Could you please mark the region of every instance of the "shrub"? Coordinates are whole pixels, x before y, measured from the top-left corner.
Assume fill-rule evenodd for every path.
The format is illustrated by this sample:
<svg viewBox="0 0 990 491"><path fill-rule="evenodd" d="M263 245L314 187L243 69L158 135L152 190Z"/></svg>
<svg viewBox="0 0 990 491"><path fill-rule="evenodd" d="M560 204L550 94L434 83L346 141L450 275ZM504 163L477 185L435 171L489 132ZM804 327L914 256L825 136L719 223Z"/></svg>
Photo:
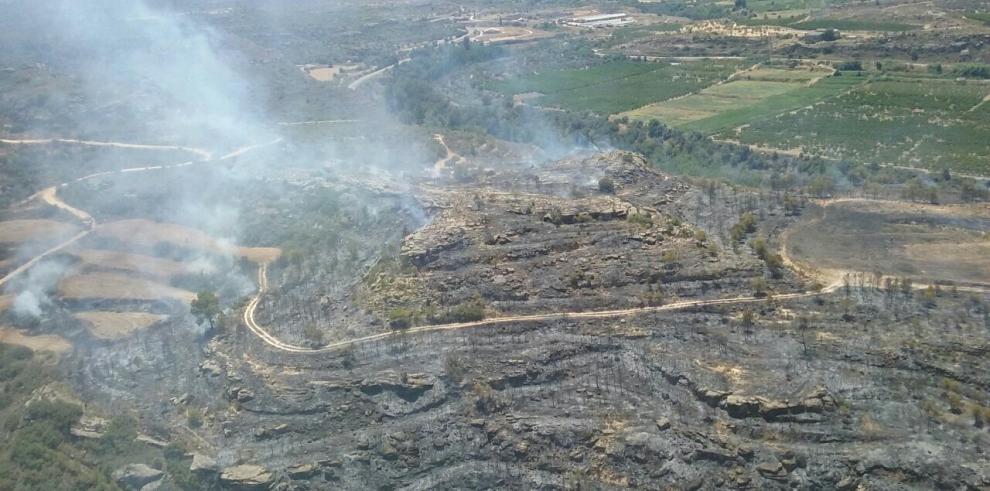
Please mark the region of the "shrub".
<svg viewBox="0 0 990 491"><path fill-rule="evenodd" d="M861 62L857 61L848 61L846 62L842 62L837 65L836 69L840 71L862 71L863 69Z"/></svg>
<svg viewBox="0 0 990 491"><path fill-rule="evenodd" d="M985 79L990 78L990 65L976 64L968 64L964 65L958 66L953 70L954 74L960 77Z"/></svg>
<svg viewBox="0 0 990 491"><path fill-rule="evenodd" d="M607 194L615 194L615 184L613 180L609 177L605 176L598 180L598 188L600 192Z"/></svg>
<svg viewBox="0 0 990 491"><path fill-rule="evenodd" d="M754 291L754 296L758 297L762 297L767 295L767 291L768 287L767 282L763 277L757 277L752 282L752 287Z"/></svg>
<svg viewBox="0 0 990 491"><path fill-rule="evenodd" d="M193 408L188 408L186 414L186 418L188 426L192 428L200 428L203 424L203 415L201 411L197 409Z"/></svg>
<svg viewBox="0 0 990 491"><path fill-rule="evenodd" d="M482 414L487 414L497 409L498 403L495 397L494 392L490 385L483 381L479 381L474 383L472 390L472 394L474 398L474 406L477 411Z"/></svg>
<svg viewBox="0 0 990 491"><path fill-rule="evenodd" d="M403 308L394 308L387 313L388 323L391 328L396 329L407 329L413 325L415 318L415 314L411 309Z"/></svg>
<svg viewBox="0 0 990 491"><path fill-rule="evenodd" d="M54 401L42 400L38 400L28 405L25 415L25 419L31 422L50 424L52 428L64 435L68 435L71 426L77 422L82 415L82 409L77 405L58 400Z"/></svg>
<svg viewBox="0 0 990 491"><path fill-rule="evenodd" d="M627 221L638 225L649 226L653 224L652 216L648 213L630 213L627 217Z"/></svg>
<svg viewBox="0 0 990 491"><path fill-rule="evenodd" d="M483 320L485 318L484 305L480 300L474 300L457 305L450 309L445 317L448 322L470 322Z"/></svg>
<svg viewBox="0 0 990 491"><path fill-rule="evenodd" d="M321 345L325 344L325 339L323 333L316 325L312 324L307 324L304 328L303 334L306 340L312 343L317 345Z"/></svg>
<svg viewBox="0 0 990 491"><path fill-rule="evenodd" d="M745 235L756 231L757 220L755 215L747 212L740 216L740 220L730 229L731 236L734 241L740 241Z"/></svg>
<svg viewBox="0 0 990 491"><path fill-rule="evenodd" d="M447 377L456 384L460 384L463 379L466 372L466 364L464 358L458 354L451 352L445 357L444 366Z"/></svg>

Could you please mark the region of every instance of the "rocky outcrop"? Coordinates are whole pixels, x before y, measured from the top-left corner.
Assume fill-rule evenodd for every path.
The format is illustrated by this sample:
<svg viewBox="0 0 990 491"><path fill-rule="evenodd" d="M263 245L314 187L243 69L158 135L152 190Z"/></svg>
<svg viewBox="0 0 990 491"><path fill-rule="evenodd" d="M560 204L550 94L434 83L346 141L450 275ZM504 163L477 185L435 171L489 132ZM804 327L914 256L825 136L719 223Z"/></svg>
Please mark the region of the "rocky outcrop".
<svg viewBox="0 0 990 491"><path fill-rule="evenodd" d="M138 490L151 483L159 480L164 476L163 472L144 464L128 464L127 466L120 468L113 472L112 477L117 483L126 489Z"/></svg>
<svg viewBox="0 0 990 491"><path fill-rule="evenodd" d="M411 401L418 399L424 392L432 388L436 381L434 377L420 373L408 374L400 373L390 370L380 373L376 378L362 380L358 386L362 392L372 395L386 391L390 391L406 400Z"/></svg>
<svg viewBox="0 0 990 491"><path fill-rule="evenodd" d="M718 402L718 406L726 410L731 416L739 418L752 417L762 417L768 420L782 419L786 416L808 413L821 413L827 410L832 410L836 408L836 403L833 397L823 388L816 388L798 401L782 400L775 400L759 396L750 396L735 394L728 394Z"/></svg>
<svg viewBox="0 0 990 491"><path fill-rule="evenodd" d="M269 489L274 482L274 475L264 467L257 465L243 464L235 466L224 468L220 475L220 479L221 485L227 489L239 491L255 491Z"/></svg>
<svg viewBox="0 0 990 491"><path fill-rule="evenodd" d="M207 475L217 473L218 467L216 460L210 457L197 453L193 455L190 467L190 471L197 474Z"/></svg>

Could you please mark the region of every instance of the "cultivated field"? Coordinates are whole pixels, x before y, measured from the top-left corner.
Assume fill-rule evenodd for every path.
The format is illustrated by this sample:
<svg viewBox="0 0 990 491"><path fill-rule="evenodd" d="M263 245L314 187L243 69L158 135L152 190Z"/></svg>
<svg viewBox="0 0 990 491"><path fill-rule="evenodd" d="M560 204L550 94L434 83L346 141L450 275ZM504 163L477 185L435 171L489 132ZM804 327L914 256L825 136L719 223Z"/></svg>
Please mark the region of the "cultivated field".
<svg viewBox="0 0 990 491"><path fill-rule="evenodd" d="M949 78L940 78L918 75L882 76L862 84L852 84L848 92L816 105L783 114L779 117L754 120L739 132L726 131L722 136L726 138L737 138L743 143L778 148L800 148L809 153L816 153L835 158L938 169L945 168L973 173L986 173L990 162L990 108L984 101L990 94L990 84L979 81L960 82ZM832 84L839 84L857 78L848 75L826 79Z"/></svg>
<svg viewBox="0 0 990 491"><path fill-rule="evenodd" d="M163 284L119 274L109 273L85 273L85 274L69 276L61 281L58 287L58 292L61 297L68 299L80 300L91 299L109 299L153 301L163 299L172 299L188 305L195 297L194 293Z"/></svg>
<svg viewBox="0 0 990 491"><path fill-rule="evenodd" d="M677 64L623 61L610 62L583 69L558 70L539 73L523 78L499 82L495 89L508 94L538 93L543 95L533 103L540 106L555 107L575 111L590 111L602 114L612 114L630 110L657 101L661 101L691 93L724 79L740 68L742 62L735 60L720 60Z"/></svg>
<svg viewBox="0 0 990 491"><path fill-rule="evenodd" d="M0 222L0 244L6 244L39 241L51 242L70 237L79 231L78 227L72 224L52 220L36 219L14 220Z"/></svg>
<svg viewBox="0 0 990 491"><path fill-rule="evenodd" d="M281 251L275 248L255 248L239 247L226 241L218 240L202 231L176 224L155 222L141 219L130 219L103 224L94 234L95 238L112 239L148 251L152 251L161 244L165 244L184 249L200 251L221 255L227 255L245 258L250 261L258 263L267 262L277 259Z"/></svg>
<svg viewBox="0 0 990 491"><path fill-rule="evenodd" d="M681 98L648 105L626 113L631 119L645 120L656 119L670 125L709 134L743 125L762 118L768 118L789 110L807 106L839 93L856 81L828 76L830 72L820 69L789 69L761 68L741 73L730 82L711 86L697 93Z"/></svg>
<svg viewBox="0 0 990 491"><path fill-rule="evenodd" d="M0 343L12 344L26 347L34 351L48 351L57 353L61 353L69 350L73 346L70 342L61 336L53 335L30 335L22 331L11 328L0 327Z"/></svg>
<svg viewBox="0 0 990 491"><path fill-rule="evenodd" d="M944 206L858 200L833 203L810 214L807 221L796 226L788 235L787 246L789 254L798 262L826 270L845 270L871 273L880 272L887 276L908 277L920 282L937 281L990 284L990 240L985 231L990 229L990 209L986 205L962 206Z"/></svg>
<svg viewBox="0 0 990 491"><path fill-rule="evenodd" d="M73 315L76 319L81 320L91 334L99 339L112 340L125 338L137 331L148 327L167 318L167 316L138 312L95 312L81 312Z"/></svg>
<svg viewBox="0 0 990 491"><path fill-rule="evenodd" d="M189 272L187 265L181 262L155 257L109 250L86 249L72 252L80 261L79 265L85 271L114 271L147 276L159 279L167 280L175 276Z"/></svg>

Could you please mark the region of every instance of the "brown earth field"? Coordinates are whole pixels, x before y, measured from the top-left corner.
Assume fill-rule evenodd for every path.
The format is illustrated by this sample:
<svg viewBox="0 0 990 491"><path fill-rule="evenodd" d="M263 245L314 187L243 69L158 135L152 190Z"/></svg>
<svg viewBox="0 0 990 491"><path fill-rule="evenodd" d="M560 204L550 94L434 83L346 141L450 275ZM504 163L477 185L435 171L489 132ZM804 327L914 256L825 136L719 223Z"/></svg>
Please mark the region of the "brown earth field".
<svg viewBox="0 0 990 491"><path fill-rule="evenodd" d="M829 203L810 209L806 220L799 224L788 234L787 247L791 256L800 263L814 264L816 268L872 273L880 272L888 276L909 277L917 281L940 281L967 284L990 284L990 239L985 231L990 229L990 212L985 205L959 205L947 206L866 200L849 200Z"/></svg>
<svg viewBox="0 0 990 491"><path fill-rule="evenodd" d="M112 273L86 273L65 278L60 283L58 289L60 296L66 299L78 300L89 299L123 299L153 301L168 298L187 304L195 298L195 294L191 292L155 282Z"/></svg>
<svg viewBox="0 0 990 491"><path fill-rule="evenodd" d="M72 345L69 341L60 336L54 335L28 335L21 331L10 328L0 328L0 342L10 344L22 346L26 347L34 351L49 351L57 353L61 353L71 349Z"/></svg>
<svg viewBox="0 0 990 491"><path fill-rule="evenodd" d="M146 328L167 318L167 316L138 312L106 312L92 311L74 314L75 319L80 319L94 337L107 340L113 340L125 338L135 332Z"/></svg>
<svg viewBox="0 0 990 491"><path fill-rule="evenodd" d="M153 250L158 244L165 243L187 249L204 251L224 255L236 255L257 263L269 262L277 259L281 251L275 248L250 248L240 247L217 239L202 231L180 225L140 219L131 219L112 222L102 225L94 235L98 238L109 238L144 249Z"/></svg>
<svg viewBox="0 0 990 491"><path fill-rule="evenodd" d="M84 270L111 271L116 271L153 277L157 279L166 279L189 272L187 265L181 262L155 257L109 250L83 249L71 253L80 260L80 265Z"/></svg>
<svg viewBox="0 0 990 491"><path fill-rule="evenodd" d="M78 231L78 227L72 224L51 220L39 220L27 219L25 220L12 220L0 222L0 243L19 243L42 240L54 240L71 236Z"/></svg>

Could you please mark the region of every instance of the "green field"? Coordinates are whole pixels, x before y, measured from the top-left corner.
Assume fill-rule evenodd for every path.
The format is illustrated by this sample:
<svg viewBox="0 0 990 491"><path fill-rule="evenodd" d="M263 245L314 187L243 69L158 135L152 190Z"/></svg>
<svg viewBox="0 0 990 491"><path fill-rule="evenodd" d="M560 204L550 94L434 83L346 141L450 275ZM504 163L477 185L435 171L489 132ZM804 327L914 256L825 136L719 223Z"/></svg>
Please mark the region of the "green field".
<svg viewBox="0 0 990 491"><path fill-rule="evenodd" d="M535 104L546 107L554 107L574 111L590 111L601 114L614 114L693 92L701 89L727 77L739 68L743 63L738 61L721 60L677 64L627 61L613 61L583 69L558 70L539 73L527 77L495 82L494 89L506 94L539 93L543 95L535 100Z"/></svg>
<svg viewBox="0 0 990 491"><path fill-rule="evenodd" d="M833 29L841 31L867 31L902 32L920 29L921 25L908 24L895 22L847 19L818 19L806 21L801 20L807 16L802 14L787 16L772 16L743 19L736 22L744 25L757 26L761 25L787 27L802 30Z"/></svg>
<svg viewBox="0 0 990 491"><path fill-rule="evenodd" d="M677 23L657 23L659 24L640 25L636 25L618 28L613 30L608 38L604 43L604 47L609 48L660 32L668 32L680 30L684 25Z"/></svg>
<svg viewBox="0 0 990 491"><path fill-rule="evenodd" d="M965 17L972 20L980 22L987 26L990 26L990 13L970 13L965 15Z"/></svg>
<svg viewBox="0 0 990 491"><path fill-rule="evenodd" d="M737 134L732 131L731 136L745 143L778 148L800 148L806 152L860 161L923 167L935 169L946 168L967 172L985 174L990 173L990 103L980 101L990 94L990 84L971 81L963 83L947 78L940 78L887 75L857 86L844 95L826 100L813 108L806 108L751 123ZM854 79L848 76L829 78L833 81Z"/></svg>
<svg viewBox="0 0 990 491"><path fill-rule="evenodd" d="M762 68L744 73L731 82L707 88L698 93L680 99L653 104L625 113L630 118L643 120L656 119L679 128L711 134L810 105L840 93L851 85L864 80L853 77L827 77L825 71L769 69ZM824 77L812 84L818 77Z"/></svg>

